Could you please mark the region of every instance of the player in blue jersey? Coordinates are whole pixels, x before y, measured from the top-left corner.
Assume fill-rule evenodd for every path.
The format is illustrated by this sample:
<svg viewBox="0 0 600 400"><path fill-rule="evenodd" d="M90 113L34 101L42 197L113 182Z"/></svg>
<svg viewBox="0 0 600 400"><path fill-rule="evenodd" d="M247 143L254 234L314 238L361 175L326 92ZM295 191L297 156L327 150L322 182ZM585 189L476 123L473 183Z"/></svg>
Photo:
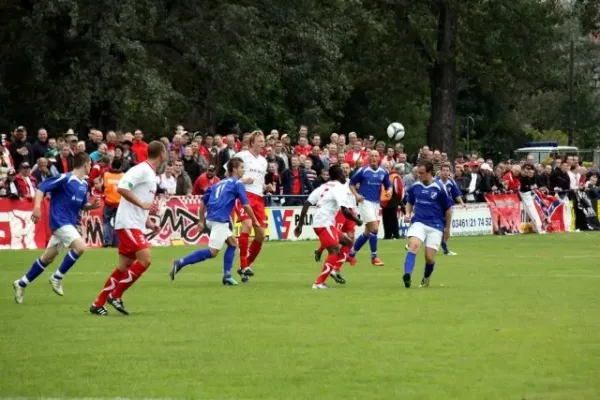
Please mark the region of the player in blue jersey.
<svg viewBox="0 0 600 400"><path fill-rule="evenodd" d="M201 262L216 256L226 242L228 246L224 255L224 273L222 281L223 285L238 285L231 275L231 271L238 242L232 232L231 213L238 198L244 210L251 219L255 228L261 228L253 211L249 204L244 185L240 180L244 173L245 168L242 158L233 157L227 164L228 177L207 189L200 204L198 229L202 232L206 221L206 225L210 230L208 247L194 252L178 260L174 260L170 273L171 280L175 280L175 275L186 266Z"/></svg>
<svg viewBox="0 0 600 400"><path fill-rule="evenodd" d="M70 248L58 269L50 278L50 283L54 292L60 296L64 295L62 280L64 276L71 268L86 250L86 244L76 228L80 211L97 209L100 205L96 198L92 204L88 200L88 186L84 177L89 174L91 167L91 158L85 153L79 153L74 158L74 171L46 180L40 184L36 192L34 209L32 215L32 219L36 224L41 218L41 208L43 199L46 194L50 194L50 205L49 216L50 228L53 234L44 253L34 261L28 272L21 278L13 282L16 303L22 304L26 287L44 272L45 268L53 262L56 257L63 248Z"/></svg>
<svg viewBox="0 0 600 400"><path fill-rule="evenodd" d="M433 272L435 263L435 257L442 240L447 240L449 236L452 212L451 204L445 187L433 178L433 164L427 160L417 167L418 180L407 192L406 219L411 224L407 234L409 238L409 249L405 258L403 279L406 289L411 287L411 275L414 269L417 254L424 243L425 246L425 269L424 276L421 282L421 287L429 287L430 277Z"/></svg>
<svg viewBox="0 0 600 400"><path fill-rule="evenodd" d="M362 235L358 236L349 254L351 257L355 257L357 253L368 240L371 251L371 261L374 266L383 266L384 264L377 255L377 246L379 222L379 215L382 190L382 184L390 198L392 189L387 169L379 167L379 155L378 151L374 150L369 153L369 166L362 167L351 177L349 186L356 199L361 220L365 223L365 229Z"/></svg>

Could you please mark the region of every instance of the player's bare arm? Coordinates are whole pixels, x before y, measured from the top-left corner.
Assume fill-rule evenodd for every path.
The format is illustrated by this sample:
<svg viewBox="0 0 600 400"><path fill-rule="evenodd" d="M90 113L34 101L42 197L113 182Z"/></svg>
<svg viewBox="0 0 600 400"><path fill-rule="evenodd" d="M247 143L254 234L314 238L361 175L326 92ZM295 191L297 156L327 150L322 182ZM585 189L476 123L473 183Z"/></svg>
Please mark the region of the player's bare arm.
<svg viewBox="0 0 600 400"><path fill-rule="evenodd" d="M83 208L84 211L89 211L94 210L100 208L101 204L98 198L95 198L93 202L91 203L87 203Z"/></svg>
<svg viewBox="0 0 600 400"><path fill-rule="evenodd" d="M146 222L146 228L151 230L155 232L157 232L160 230L160 226L154 223L151 219L152 218L148 218Z"/></svg>
<svg viewBox="0 0 600 400"><path fill-rule="evenodd" d="M359 226L362 226L363 222L358 218L354 215L354 214L349 208L342 206L341 209L341 211L345 218L346 218L356 223L358 227Z"/></svg>
<svg viewBox="0 0 600 400"><path fill-rule="evenodd" d="M452 219L452 208L450 208L445 212L446 224L444 230L443 236L445 241L449 240L450 236L450 232Z"/></svg>
<svg viewBox="0 0 600 400"><path fill-rule="evenodd" d="M302 228L304 224L304 221L306 217L308 210L311 206L314 206L309 201L305 201L300 215L298 224L294 230L294 234L296 238L300 236L302 232Z"/></svg>
<svg viewBox="0 0 600 400"><path fill-rule="evenodd" d="M152 203L145 203L141 201L129 190L122 188L118 188L117 191L121 196L134 205L139 207L145 210L150 210Z"/></svg>
<svg viewBox="0 0 600 400"><path fill-rule="evenodd" d="M31 218L34 223L37 223L41 218L41 206L45 193L39 190L36 190L34 203L34 207Z"/></svg>
<svg viewBox="0 0 600 400"><path fill-rule="evenodd" d="M356 199L357 203L360 203L364 201L364 197L363 196L359 194L355 186L353 185L349 185L349 189Z"/></svg>
<svg viewBox="0 0 600 400"><path fill-rule="evenodd" d="M410 222L412 216L413 206L409 203L406 204L406 208L405 217L404 215L405 222Z"/></svg>
<svg viewBox="0 0 600 400"><path fill-rule="evenodd" d="M245 177L241 179L240 178L240 183L241 182L245 185L251 184L255 181L254 180L253 178L248 176L249 177Z"/></svg>
<svg viewBox="0 0 600 400"><path fill-rule="evenodd" d="M248 204L247 204L243 206L243 208L248 216L250 216L254 228L261 228L261 226L254 213L250 205Z"/></svg>

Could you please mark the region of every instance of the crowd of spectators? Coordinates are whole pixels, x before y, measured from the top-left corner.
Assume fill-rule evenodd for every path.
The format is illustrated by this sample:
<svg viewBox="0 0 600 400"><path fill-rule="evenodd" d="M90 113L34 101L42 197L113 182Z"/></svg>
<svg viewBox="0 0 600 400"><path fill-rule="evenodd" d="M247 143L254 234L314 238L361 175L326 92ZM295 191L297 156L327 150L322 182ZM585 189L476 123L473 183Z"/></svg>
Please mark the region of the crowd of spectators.
<svg viewBox="0 0 600 400"><path fill-rule="evenodd" d="M496 164L490 159L481 158L475 153L465 155L459 154L452 160L443 152L423 146L416 154L410 156L405 153L401 142L390 145L371 136L361 138L353 131L349 135L333 133L327 137L309 134L306 126L301 126L294 139L288 134L281 134L275 129L266 134L266 146L263 153L268 162L268 172L265 178L267 184L272 184L274 191L266 195L270 205L298 205L306 195L329 179L328 170L332 164L345 164L354 171L367 164L370 151L378 151L381 165L399 176L403 188L410 187L416 179L415 166L423 160L432 161L436 174L445 163L450 166L455 179L461 188L466 202L481 202L485 193L526 191L537 188L543 191L565 193L574 190L585 189L596 190L596 171L584 166L578 156L556 157L537 164L531 157L521 160L509 160ZM11 135L3 135L0 147L0 196L13 198L32 199L38 184L48 178L73 169L73 156L80 152L87 152L95 163L88 180L93 195L104 196L104 174L110 171L114 161L118 159L119 171L125 172L134 165L144 161L147 156L147 147L142 130L130 132L90 130L84 141L70 130L63 135L51 138L45 129L38 129L36 138L29 137L26 128L20 125ZM211 185L223 178L227 161L237 152L247 148L249 133L221 136L188 133L182 126L177 126L172 137L159 138L168 149L168 165L159 177L159 188L172 195L200 195Z"/></svg>

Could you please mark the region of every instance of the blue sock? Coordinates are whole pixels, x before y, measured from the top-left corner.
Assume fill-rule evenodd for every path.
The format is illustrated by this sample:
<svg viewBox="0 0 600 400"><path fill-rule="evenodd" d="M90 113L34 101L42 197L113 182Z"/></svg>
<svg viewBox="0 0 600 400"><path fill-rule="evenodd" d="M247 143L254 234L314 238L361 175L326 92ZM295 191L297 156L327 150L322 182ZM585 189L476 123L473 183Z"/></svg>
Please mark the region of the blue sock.
<svg viewBox="0 0 600 400"><path fill-rule="evenodd" d="M415 266L416 258L416 254L409 251L406 254L404 265L404 272L410 274L412 274L413 271Z"/></svg>
<svg viewBox="0 0 600 400"><path fill-rule="evenodd" d="M378 238L377 236L378 232L374 231L370 233L369 237L369 241L371 252L371 258L373 259L377 257L377 246Z"/></svg>
<svg viewBox="0 0 600 400"><path fill-rule="evenodd" d="M212 254L209 248L203 248L205 249L198 250L192 253L177 261L178 270L179 270L186 266L204 261L212 257Z"/></svg>
<svg viewBox="0 0 600 400"><path fill-rule="evenodd" d="M231 271L233 264L235 256L236 246L228 246L224 254L224 264L223 269L225 278L226 277L230 277L231 275Z"/></svg>
<svg viewBox="0 0 600 400"><path fill-rule="evenodd" d="M33 263L29 271L20 279L18 283L20 287L25 287L43 273L47 265L42 262L41 258L37 258Z"/></svg>
<svg viewBox="0 0 600 400"><path fill-rule="evenodd" d="M446 254L449 252L447 244L448 243L444 240L442 240L441 245L443 251L445 255Z"/></svg>
<svg viewBox="0 0 600 400"><path fill-rule="evenodd" d="M430 264L426 263L425 268L424 277L427 278L431 276L434 270L435 263Z"/></svg>
<svg viewBox="0 0 600 400"><path fill-rule="evenodd" d="M76 262L80 256L72 248L65 256L61 264L58 269L53 276L56 279L62 279L65 274L69 271Z"/></svg>
<svg viewBox="0 0 600 400"><path fill-rule="evenodd" d="M366 234L360 234L358 238L356 240L350 252L350 256L354 257L358 251L362 248L367 241L367 236L364 235Z"/></svg>

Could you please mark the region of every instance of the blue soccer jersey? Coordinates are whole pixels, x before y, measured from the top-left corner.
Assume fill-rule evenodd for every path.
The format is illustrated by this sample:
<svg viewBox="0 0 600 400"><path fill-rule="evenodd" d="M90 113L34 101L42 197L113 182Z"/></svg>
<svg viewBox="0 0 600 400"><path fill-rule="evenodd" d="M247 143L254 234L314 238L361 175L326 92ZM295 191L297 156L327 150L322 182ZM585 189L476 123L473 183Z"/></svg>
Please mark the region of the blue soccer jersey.
<svg viewBox="0 0 600 400"><path fill-rule="evenodd" d="M444 185L434 180L431 184L425 186L422 182L417 182L407 191L407 202L413 206L413 216L410 223L420 222L425 225L438 230L444 230L445 220L445 213L451 206L447 192Z"/></svg>
<svg viewBox="0 0 600 400"><path fill-rule="evenodd" d="M457 182L454 179L450 178L445 182L440 178L435 179L442 185L446 188L447 196L448 194L450 205L454 205L456 201L456 198L462 197L462 193L459 187Z"/></svg>
<svg viewBox="0 0 600 400"><path fill-rule="evenodd" d="M358 192L366 201L379 203L381 198L381 186L383 185L387 191L391 186L389 174L385 169L380 167L375 170L367 166L360 169L353 175L350 181L350 185L354 186L359 185Z"/></svg>
<svg viewBox="0 0 600 400"><path fill-rule="evenodd" d="M88 185L85 180L81 180L70 173L66 173L55 177L47 179L40 184L38 188L42 192L51 194L50 201L50 228L53 232L62 227L69 225L76 226L78 222L79 213L84 206L88 203Z"/></svg>
<svg viewBox="0 0 600 400"><path fill-rule="evenodd" d="M204 195L202 196L202 200L207 209L207 214L206 219L210 221L227 223L231 221L231 215L236 199L239 199L242 205L247 205L248 201L244 185L236 178L228 178L208 188Z"/></svg>

